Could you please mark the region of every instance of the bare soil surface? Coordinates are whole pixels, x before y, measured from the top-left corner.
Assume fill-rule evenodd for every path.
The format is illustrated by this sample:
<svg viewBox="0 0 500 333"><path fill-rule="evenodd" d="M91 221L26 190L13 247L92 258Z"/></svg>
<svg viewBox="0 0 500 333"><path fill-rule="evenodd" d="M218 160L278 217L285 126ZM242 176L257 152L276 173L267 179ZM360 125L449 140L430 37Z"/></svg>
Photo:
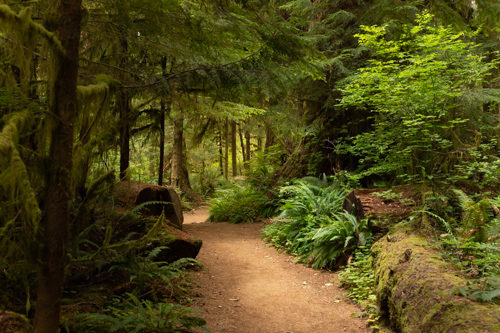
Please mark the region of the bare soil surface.
<svg viewBox="0 0 500 333"><path fill-rule="evenodd" d="M208 322L209 329L214 333L224 332L245 333L299 333L372 332L364 320L350 315L361 312L359 308L348 300L344 290L340 288L337 275L331 272L316 270L294 263L292 257L264 244L261 238L261 229L266 225L262 223L236 224L222 223L203 223L208 218L207 209L198 209L193 212L184 214L184 230L202 239L203 243L198 259L204 266L195 279L200 285L199 296L194 299L193 305L203 311L202 317Z"/></svg>

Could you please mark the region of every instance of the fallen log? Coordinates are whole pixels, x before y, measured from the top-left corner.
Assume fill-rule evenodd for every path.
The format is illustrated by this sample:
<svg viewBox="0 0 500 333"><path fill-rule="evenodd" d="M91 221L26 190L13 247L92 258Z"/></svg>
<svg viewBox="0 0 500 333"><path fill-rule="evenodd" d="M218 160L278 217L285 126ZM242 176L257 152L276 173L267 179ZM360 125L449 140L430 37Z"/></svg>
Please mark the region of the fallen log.
<svg viewBox="0 0 500 333"><path fill-rule="evenodd" d="M481 303L453 294L451 290L465 284L464 280L451 264L447 263L440 258L437 251L430 245L428 240L406 230L401 230L391 234L375 243L372 248L373 264L375 271L375 286L380 308L384 312L389 315L391 323L397 332L413 333L422 332L500 332L500 307L491 304Z"/></svg>
<svg viewBox="0 0 500 333"><path fill-rule="evenodd" d="M178 195L174 189L156 185L142 183L135 181L122 181L115 185L113 192L113 195L117 203L122 206L131 206L138 205L150 201L159 201L168 202L168 204L153 204L145 206L141 211L142 214L148 215L159 216L164 211L165 218L182 230L183 219L183 215L181 203Z"/></svg>

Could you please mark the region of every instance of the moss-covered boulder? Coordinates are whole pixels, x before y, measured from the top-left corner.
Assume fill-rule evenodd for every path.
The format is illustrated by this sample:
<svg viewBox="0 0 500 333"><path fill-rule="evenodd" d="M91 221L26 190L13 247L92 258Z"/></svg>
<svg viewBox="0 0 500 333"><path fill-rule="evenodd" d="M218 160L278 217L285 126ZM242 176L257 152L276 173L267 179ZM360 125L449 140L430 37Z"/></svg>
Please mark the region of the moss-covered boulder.
<svg viewBox="0 0 500 333"><path fill-rule="evenodd" d="M191 258L195 259L199 253L202 245L202 240L187 233L170 226L165 227L168 231L170 235L161 240L152 242L148 245L147 249L152 249L158 246L165 246L166 248L161 251L155 259L158 261L163 261L171 263L182 258Z"/></svg>
<svg viewBox="0 0 500 333"><path fill-rule="evenodd" d="M376 280L376 289L381 309L389 314L392 324L397 331L404 332L500 332L500 307L491 304L481 303L450 293L452 288L464 285L464 281L454 269L440 258L437 250L433 248L425 238L411 233L407 230L400 230L378 241L372 248Z"/></svg>

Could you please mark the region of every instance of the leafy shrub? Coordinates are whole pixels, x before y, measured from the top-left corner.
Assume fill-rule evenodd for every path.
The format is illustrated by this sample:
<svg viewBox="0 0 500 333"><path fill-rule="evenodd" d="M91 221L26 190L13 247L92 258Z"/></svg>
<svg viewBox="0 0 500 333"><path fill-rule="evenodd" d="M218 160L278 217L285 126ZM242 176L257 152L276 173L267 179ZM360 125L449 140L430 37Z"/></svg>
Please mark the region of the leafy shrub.
<svg viewBox="0 0 500 333"><path fill-rule="evenodd" d="M262 191L258 191L249 186L247 187L236 184L232 184L230 188L217 191L216 197L210 201L212 204L209 210L210 214L208 221L217 222L226 222L235 223L250 222L261 218L265 218L274 214L274 204Z"/></svg>
<svg viewBox="0 0 500 333"><path fill-rule="evenodd" d="M361 69L344 81L343 96L340 104L347 108L369 110L373 118L373 130L364 132L336 145L339 153L349 153L360 157L362 174L366 176L373 174L388 174L399 175L408 180L435 180L438 175L449 181L449 174L464 176L477 174L477 169L491 181L499 174L498 157L488 152L488 147L495 146L497 140L485 134L493 131L491 116L483 107L494 100L499 92L486 89L491 69L497 66L499 60L486 61L486 55L479 55L477 51L479 45L467 42L467 33L455 33L451 28L437 25L431 14L425 13L416 16L416 25L403 25L401 33L391 34L389 26L361 26L362 33L356 35L360 45L374 50L374 57L368 61L369 65ZM462 165L462 169L455 169L456 165Z"/></svg>
<svg viewBox="0 0 500 333"><path fill-rule="evenodd" d="M328 267L336 267L360 244L365 244L370 237L370 232L366 220L359 223L354 216L342 210L345 192L339 183L335 182L329 184L324 180L310 177L306 177L288 186L282 188L280 192L283 204L281 208L281 214L276 218L274 223L263 229L264 239L273 245L279 247L283 247L289 252L299 257L302 262L310 262L314 268Z"/></svg>
<svg viewBox="0 0 500 333"><path fill-rule="evenodd" d="M343 271L339 273L340 281L343 287L349 290L348 296L353 300L361 305L364 311L368 313L369 317L368 321L373 329L378 329L376 325L379 318L379 309L377 305L377 299L375 291L375 277L369 247L361 246L353 254L353 260Z"/></svg>

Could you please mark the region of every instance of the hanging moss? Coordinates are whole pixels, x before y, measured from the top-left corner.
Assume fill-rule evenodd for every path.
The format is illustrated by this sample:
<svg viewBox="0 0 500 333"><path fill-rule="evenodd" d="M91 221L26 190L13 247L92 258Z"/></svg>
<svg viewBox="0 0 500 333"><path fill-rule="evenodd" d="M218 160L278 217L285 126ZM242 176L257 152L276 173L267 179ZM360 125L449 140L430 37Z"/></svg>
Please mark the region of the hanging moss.
<svg viewBox="0 0 500 333"><path fill-rule="evenodd" d="M8 262L16 262L15 269L6 268L10 271L6 275L13 274L17 276L28 277L33 271L33 265L37 250L36 237L42 217L42 213L39 207L34 187L31 182L34 178L29 174L27 166L21 157L24 153L19 143L27 132L32 129L35 122L34 115L30 111L15 112L3 117L4 125L0 134L0 242L1 264ZM29 307L29 288L25 284L24 289L27 293L26 298L26 303Z"/></svg>
<svg viewBox="0 0 500 333"><path fill-rule="evenodd" d="M32 63L34 49L39 41L40 36L46 41L51 53L62 56L65 52L60 42L57 38L55 34L47 30L40 24L33 21L31 17L31 8L25 8L17 14L7 5L0 5L0 31L7 33L11 38L7 39L13 44L13 49L10 55L6 60L6 64L10 69L7 73L5 72L1 76L6 83L6 86L13 87L20 86L20 90L23 96L27 95ZM19 71L19 75L13 75L12 69L16 67ZM57 68L60 65L56 64Z"/></svg>
<svg viewBox="0 0 500 333"><path fill-rule="evenodd" d="M74 153L73 174L72 176L73 184L80 188L84 187L86 181L91 153L100 135L96 135L103 121L104 117L108 112L111 98L115 90L121 83L105 75L98 75L96 78L96 83L92 85L82 86L77 86L77 122L76 127L80 129L78 138Z"/></svg>

